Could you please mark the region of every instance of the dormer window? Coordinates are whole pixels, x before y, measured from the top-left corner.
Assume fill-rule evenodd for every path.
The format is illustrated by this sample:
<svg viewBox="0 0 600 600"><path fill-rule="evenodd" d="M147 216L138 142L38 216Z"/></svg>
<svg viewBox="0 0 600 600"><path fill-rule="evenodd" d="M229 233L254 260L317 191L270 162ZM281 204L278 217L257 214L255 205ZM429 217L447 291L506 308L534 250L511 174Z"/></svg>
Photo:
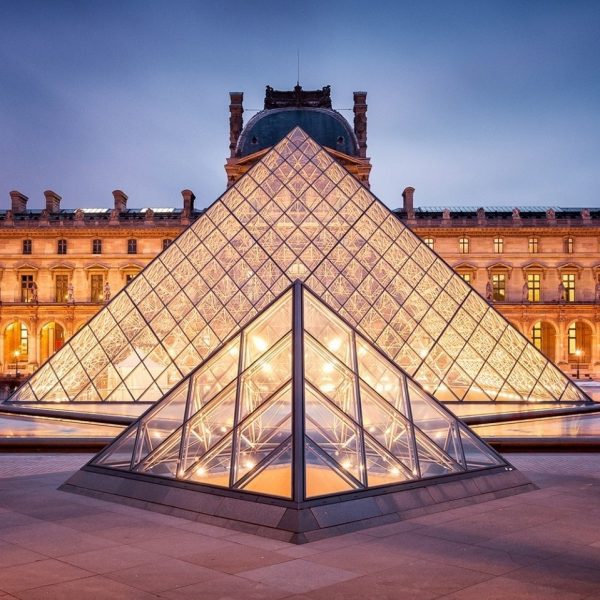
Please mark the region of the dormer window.
<svg viewBox="0 0 600 600"><path fill-rule="evenodd" d="M253 136L251 139L251 144L255 145L258 144L258 140L256 136Z"/></svg>
<svg viewBox="0 0 600 600"><path fill-rule="evenodd" d="M344 143L344 139L343 136L338 136L337 140L337 144L340 145L342 145Z"/></svg>

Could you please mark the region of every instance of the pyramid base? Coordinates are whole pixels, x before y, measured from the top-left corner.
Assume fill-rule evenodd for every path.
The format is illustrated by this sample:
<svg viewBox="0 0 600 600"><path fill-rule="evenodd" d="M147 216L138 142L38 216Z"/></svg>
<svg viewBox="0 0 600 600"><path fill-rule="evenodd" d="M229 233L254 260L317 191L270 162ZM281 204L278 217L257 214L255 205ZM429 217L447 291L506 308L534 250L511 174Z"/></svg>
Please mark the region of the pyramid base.
<svg viewBox="0 0 600 600"><path fill-rule="evenodd" d="M446 476L413 483L353 493L347 493L299 503L264 496L219 489L94 467L86 466L71 477L59 489L201 522L298 544L304 543L436 512L504 497L537 489L522 473L511 468L499 467L477 472Z"/></svg>

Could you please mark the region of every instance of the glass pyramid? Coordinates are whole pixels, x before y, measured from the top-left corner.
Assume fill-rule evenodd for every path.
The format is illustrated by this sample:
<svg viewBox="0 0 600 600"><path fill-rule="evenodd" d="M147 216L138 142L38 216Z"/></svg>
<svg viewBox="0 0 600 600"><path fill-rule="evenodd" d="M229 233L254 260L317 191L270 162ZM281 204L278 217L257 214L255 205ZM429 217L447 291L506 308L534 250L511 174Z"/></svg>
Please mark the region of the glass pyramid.
<svg viewBox="0 0 600 600"><path fill-rule="evenodd" d="M362 185L298 127L277 144L125 288L7 400L12 403L63 402L155 402L298 278L359 332L440 401L570 402L589 401L586 395L469 286Z"/></svg>
<svg viewBox="0 0 600 600"><path fill-rule="evenodd" d="M505 461L362 336L298 282L189 375L90 463L99 466L301 501L322 496L507 465Z"/></svg>

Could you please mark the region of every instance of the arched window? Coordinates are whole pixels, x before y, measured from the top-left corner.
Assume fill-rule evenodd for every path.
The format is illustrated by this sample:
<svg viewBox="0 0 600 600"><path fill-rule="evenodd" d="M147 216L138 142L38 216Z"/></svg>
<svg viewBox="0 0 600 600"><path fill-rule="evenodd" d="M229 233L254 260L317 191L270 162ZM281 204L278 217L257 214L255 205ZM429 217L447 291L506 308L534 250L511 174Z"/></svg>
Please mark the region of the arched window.
<svg viewBox="0 0 600 600"><path fill-rule="evenodd" d="M4 337L4 348L5 364L8 366L18 364L25 365L28 361L28 331L24 322L20 321L16 321L6 326Z"/></svg>
<svg viewBox="0 0 600 600"><path fill-rule="evenodd" d="M531 339L534 346L544 353L549 359L553 361L555 360L556 334L554 327L548 322L538 321L533 325L531 333Z"/></svg>
<svg viewBox="0 0 600 600"><path fill-rule="evenodd" d="M581 321L573 322L569 327L567 332L568 352L568 358L569 362L576 362L587 363L591 360L592 340L592 331L590 326Z"/></svg>
<svg viewBox="0 0 600 600"><path fill-rule="evenodd" d="M64 328L59 324L55 322L50 322L41 327L40 338L40 360L44 362L64 345Z"/></svg>

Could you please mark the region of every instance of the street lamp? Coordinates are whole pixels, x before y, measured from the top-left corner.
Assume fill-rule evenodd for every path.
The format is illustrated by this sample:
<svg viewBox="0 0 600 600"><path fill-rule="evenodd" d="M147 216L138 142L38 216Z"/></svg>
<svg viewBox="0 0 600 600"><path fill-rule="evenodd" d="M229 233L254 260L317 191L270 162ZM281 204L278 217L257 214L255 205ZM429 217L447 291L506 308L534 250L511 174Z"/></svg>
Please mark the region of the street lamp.
<svg viewBox="0 0 600 600"><path fill-rule="evenodd" d="M15 364L15 378L18 378L19 374L18 373L18 365L20 353L19 350L15 350L14 352Z"/></svg>
<svg viewBox="0 0 600 600"><path fill-rule="evenodd" d="M579 379L580 377L580 369L581 357L583 353L581 349L575 349L575 354L577 358L577 365L576 378Z"/></svg>

